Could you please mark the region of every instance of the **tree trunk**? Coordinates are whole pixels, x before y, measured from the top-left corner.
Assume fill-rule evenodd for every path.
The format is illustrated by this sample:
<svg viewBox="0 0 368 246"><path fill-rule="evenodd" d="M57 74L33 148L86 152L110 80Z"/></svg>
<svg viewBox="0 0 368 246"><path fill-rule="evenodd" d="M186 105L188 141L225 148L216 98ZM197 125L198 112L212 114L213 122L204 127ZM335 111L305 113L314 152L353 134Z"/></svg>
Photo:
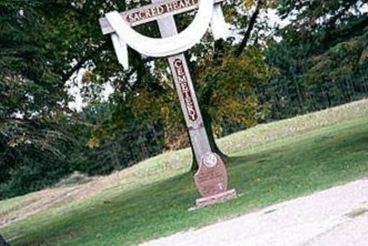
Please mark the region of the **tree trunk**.
<svg viewBox="0 0 368 246"><path fill-rule="evenodd" d="M202 111L202 112L204 119L204 123L209 140L212 151L216 153L221 157L225 164L226 164L229 158L226 154L222 152L222 151L218 146L215 140L215 139L212 128L212 120L211 118L206 111Z"/></svg>
<svg viewBox="0 0 368 246"><path fill-rule="evenodd" d="M212 151L220 156L224 163L226 164L228 159L228 156L222 152L215 142L215 138L212 129L212 120L210 116L204 107L203 108L202 102L205 102L209 100L209 98L204 99L202 98L198 98L199 105L200 109L203 119L204 127L205 127L208 138L210 145ZM188 58L186 53L187 62L188 60L188 65L194 86L195 88L196 79L197 77L195 72L196 70L193 63ZM195 172L198 168L199 164L194 156L195 156L192 145L191 141L190 144L193 158L192 160L192 164L191 171ZM220 43L217 43L216 41L216 47L220 46L220 47L224 44ZM190 139L190 137L189 132L187 128L187 134ZM208 97L208 95L202 95L202 97ZM219 53L223 53L225 51L221 50L223 51Z"/></svg>
<svg viewBox="0 0 368 246"><path fill-rule="evenodd" d="M239 57L240 56L247 45L250 38L255 25L257 23L257 19L259 15L260 11L264 4L264 0L258 0L257 3L256 8L250 19L247 30L246 31L240 44L236 50L235 51L234 55L237 57Z"/></svg>
<svg viewBox="0 0 368 246"><path fill-rule="evenodd" d="M211 149L214 153L218 154L223 161L225 165L229 162L228 161L229 157L224 153L221 150L218 146L215 140L215 138L212 129L212 120L210 116L208 114L206 110L201 110L201 111L203 118L204 126L206 130ZM192 154L193 157L191 171L195 172L198 168L199 165L196 160L192 146L190 142ZM189 136L189 131L188 133L188 138Z"/></svg>

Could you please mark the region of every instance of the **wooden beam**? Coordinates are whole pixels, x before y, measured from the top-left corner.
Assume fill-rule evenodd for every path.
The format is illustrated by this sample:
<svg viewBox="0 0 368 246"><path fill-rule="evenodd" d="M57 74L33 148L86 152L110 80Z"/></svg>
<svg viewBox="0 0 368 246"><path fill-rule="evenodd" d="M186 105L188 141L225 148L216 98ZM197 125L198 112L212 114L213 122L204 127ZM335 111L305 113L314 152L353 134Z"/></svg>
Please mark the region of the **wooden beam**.
<svg viewBox="0 0 368 246"><path fill-rule="evenodd" d="M135 9L119 13L123 19L128 22L132 26L136 26L167 17L170 16L187 12L194 10L198 8L198 0L171 0L164 2L151 4ZM104 17L99 19L100 24L103 35L114 33L114 30L109 23L107 19ZM215 0L216 4L223 2L225 0Z"/></svg>

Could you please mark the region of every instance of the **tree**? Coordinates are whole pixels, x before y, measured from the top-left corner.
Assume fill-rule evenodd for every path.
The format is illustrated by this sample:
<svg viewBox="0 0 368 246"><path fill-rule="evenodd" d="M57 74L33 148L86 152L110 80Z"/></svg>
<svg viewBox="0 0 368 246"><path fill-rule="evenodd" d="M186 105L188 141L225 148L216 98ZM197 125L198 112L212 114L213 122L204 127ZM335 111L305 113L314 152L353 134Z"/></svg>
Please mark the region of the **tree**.
<svg viewBox="0 0 368 246"><path fill-rule="evenodd" d="M61 104L61 99L68 97L63 89L64 83L60 75L56 73L53 69L44 38L42 37L43 27L39 17L35 9L39 6L37 1L22 3L17 1L15 2L4 2L0 4L1 18L1 29L0 33L1 49L2 54L0 58L1 69L0 72L1 91L0 92L2 97L0 110L1 118L14 118L14 114L23 115L23 118L30 118L49 114L51 112L56 111L66 105Z"/></svg>
<svg viewBox="0 0 368 246"><path fill-rule="evenodd" d="M321 109L348 102L367 95L366 72L367 15L360 11L362 1L326 1L322 3L314 1L279 1L278 10L281 16L290 20L290 24L278 31L278 41L269 41L266 51L267 63L278 71L278 75L271 78L269 86L260 89L263 95L263 100L269 101L272 106L273 117L277 119L288 117L298 114Z"/></svg>
<svg viewBox="0 0 368 246"><path fill-rule="evenodd" d="M48 162L58 164L64 157L60 144L67 139L54 120L60 117L65 105L62 100L67 100L68 96L63 89L64 83L60 76L52 70L42 34L43 28L40 18L35 10L39 5L38 1L30 2L6 2L0 3L0 22L0 41L1 45L0 70L0 94L1 98L0 105L0 144L1 192L2 196L23 193L29 190L31 179L37 179L38 171L43 170L50 170L51 166ZM32 189L41 187L37 182L33 182ZM16 175L18 179L11 179ZM37 168L32 168L37 163Z"/></svg>
<svg viewBox="0 0 368 246"><path fill-rule="evenodd" d="M233 52L234 56L239 57L245 50L250 41L254 39L256 44L259 39L264 38L265 33L269 30L267 15L260 16L264 13L267 13L268 10L275 8L276 4L276 0L250 0L240 1L236 0L238 1L234 1L226 7L226 16L229 22L235 26L238 34L242 36L236 48Z"/></svg>

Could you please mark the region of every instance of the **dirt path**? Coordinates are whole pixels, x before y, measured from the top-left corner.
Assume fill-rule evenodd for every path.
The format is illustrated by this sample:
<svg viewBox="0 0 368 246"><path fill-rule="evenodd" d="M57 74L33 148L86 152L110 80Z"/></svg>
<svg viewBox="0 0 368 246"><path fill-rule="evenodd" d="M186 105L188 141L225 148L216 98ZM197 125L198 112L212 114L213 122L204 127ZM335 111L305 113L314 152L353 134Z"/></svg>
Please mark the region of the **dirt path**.
<svg viewBox="0 0 368 246"><path fill-rule="evenodd" d="M65 187L51 188L29 194L17 204L9 211L4 214L0 214L0 228L11 224L47 209L50 209L65 205L73 201L78 201L92 196L102 191L107 188L119 185L125 181L124 179L129 171L129 168L124 171L116 172L108 176L98 177L93 178L90 182L84 184L76 185L69 187Z"/></svg>
<svg viewBox="0 0 368 246"><path fill-rule="evenodd" d="M193 230L176 234L168 237L147 242L141 245L147 246L160 245L160 246L169 245L181 246L200 245L222 246L227 245L236 246L234 245L269 246L289 246L293 245L318 246L328 246L332 245L337 246L368 246L368 178L341 186L336 187L304 197L274 205L253 213L244 215L240 217L208 226L197 230Z"/></svg>

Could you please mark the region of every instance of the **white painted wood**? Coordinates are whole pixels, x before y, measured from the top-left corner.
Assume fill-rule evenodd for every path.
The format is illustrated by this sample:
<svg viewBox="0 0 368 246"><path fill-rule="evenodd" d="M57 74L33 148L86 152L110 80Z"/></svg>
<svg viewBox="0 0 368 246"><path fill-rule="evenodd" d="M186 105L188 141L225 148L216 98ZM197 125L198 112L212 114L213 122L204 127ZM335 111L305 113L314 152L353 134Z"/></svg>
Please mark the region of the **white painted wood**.
<svg viewBox="0 0 368 246"><path fill-rule="evenodd" d="M169 57L168 60L174 81L175 86L180 102L181 107L189 133L191 141L197 162L199 165L201 162L201 158L205 153L212 152L211 149L206 131L204 127L203 119L200 111L192 80L190 74L184 54L180 54ZM181 89L180 80L176 72L175 65L175 61L181 61L185 76L187 78L186 82L189 88L195 110L197 113L197 119L193 121L189 116L185 99L183 93ZM177 28L173 16L169 16L158 20L158 23L161 35L163 38L177 35ZM161 0L152 0L153 4L158 2Z"/></svg>
<svg viewBox="0 0 368 246"><path fill-rule="evenodd" d="M112 32L111 37L113 44L119 63L123 66L124 70L127 70L129 67L128 52L128 48L125 42L122 42L122 41L117 34L113 33Z"/></svg>
<svg viewBox="0 0 368 246"><path fill-rule="evenodd" d="M152 4L147 8L146 6L126 12L122 15L115 11L106 14L106 19L113 30L112 39L115 51L119 61L125 70L129 69L129 62L127 45L141 53L147 56L156 57L165 57L181 53L187 50L199 42L208 29L210 23L215 40L221 38L226 39L228 32L228 26L226 25L221 6L218 4L214 6L214 3L220 0L201 0L199 5L197 0L186 0L164 1L160 0L159 2ZM194 6L198 6L199 10L192 23L184 31L179 34L158 39L147 37L137 32L132 28L131 24L135 22L139 22L148 18L154 18L161 19L171 17L179 10L186 10ZM165 17L162 17L166 14L172 14ZM105 26L101 22L101 27Z"/></svg>
<svg viewBox="0 0 368 246"><path fill-rule="evenodd" d="M145 36L134 30L120 15L116 10L105 15L110 24L121 39L131 47L140 53L152 57L165 57L183 52L189 49L199 42L208 29L212 18L214 4L213 0L201 0L199 4L198 12L189 26L181 32L172 36L161 38L153 38Z"/></svg>
<svg viewBox="0 0 368 246"><path fill-rule="evenodd" d="M195 4L184 8L180 8L169 12L166 12L149 17L147 17L140 19L129 19L128 16L138 12L138 11L142 12L146 12L150 9L155 9L160 8L168 4L172 4L179 0L173 0L169 1L164 1L166 2L161 1L157 3L143 6L138 9L135 9L123 12L120 13L121 17L128 23L133 27L157 20L163 18L174 15L181 14L187 12L192 11L198 8L198 0L192 0ZM114 33L115 31L105 17L99 19L99 21L102 32L104 35ZM225 0L215 0L216 6L221 6L218 4Z"/></svg>

